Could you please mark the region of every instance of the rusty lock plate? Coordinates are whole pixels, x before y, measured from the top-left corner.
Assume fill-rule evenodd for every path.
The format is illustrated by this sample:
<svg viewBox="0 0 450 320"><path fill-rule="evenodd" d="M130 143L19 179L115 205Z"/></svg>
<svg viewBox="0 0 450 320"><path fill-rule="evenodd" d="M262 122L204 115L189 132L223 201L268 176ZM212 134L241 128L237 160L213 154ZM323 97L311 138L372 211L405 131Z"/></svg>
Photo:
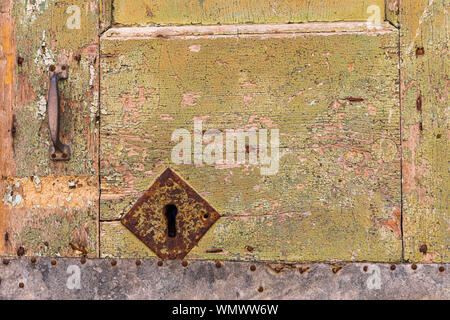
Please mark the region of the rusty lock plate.
<svg viewBox="0 0 450 320"><path fill-rule="evenodd" d="M191 187L175 173L172 169L168 168L158 177L154 183L136 203L129 212L124 215L120 222L162 259L183 259L209 229L220 217L219 213L210 205Z"/></svg>

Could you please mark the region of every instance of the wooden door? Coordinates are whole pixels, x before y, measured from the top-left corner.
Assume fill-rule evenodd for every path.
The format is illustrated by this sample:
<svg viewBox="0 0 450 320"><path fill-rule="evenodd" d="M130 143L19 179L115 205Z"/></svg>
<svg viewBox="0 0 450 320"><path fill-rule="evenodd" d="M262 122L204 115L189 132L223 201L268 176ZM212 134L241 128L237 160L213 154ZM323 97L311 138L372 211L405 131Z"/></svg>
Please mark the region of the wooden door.
<svg viewBox="0 0 450 320"><path fill-rule="evenodd" d="M400 6L396 0L294 1L193 1L175 0L147 1L4 1L0 5L1 25L0 77L1 85L1 152L0 255L119 257L154 257L155 252L124 225L123 218L168 167L221 216L187 252L186 259L294 261L448 262L447 153L447 41L445 1L403 1ZM48 127L47 95L52 67L68 66L69 79L60 82L62 141L71 147L69 161L54 161L49 154L51 143ZM231 130L251 137L227 150L226 133ZM180 157L175 151L183 139L190 140L189 152ZM267 141L267 155L261 142Z"/></svg>

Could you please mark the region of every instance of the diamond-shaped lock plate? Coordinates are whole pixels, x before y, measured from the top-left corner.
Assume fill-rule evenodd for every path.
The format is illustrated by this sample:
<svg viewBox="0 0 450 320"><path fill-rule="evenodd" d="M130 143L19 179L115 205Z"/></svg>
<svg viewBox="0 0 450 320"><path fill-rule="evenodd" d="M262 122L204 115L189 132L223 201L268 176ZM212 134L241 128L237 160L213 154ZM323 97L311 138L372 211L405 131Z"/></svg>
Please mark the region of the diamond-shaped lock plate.
<svg viewBox="0 0 450 320"><path fill-rule="evenodd" d="M192 188L172 170L168 168L159 176L153 184L122 219L122 224L143 242L162 259L183 259L209 229L220 217L219 213L210 205ZM170 221L165 211L168 207L175 208L177 213L174 220ZM175 226L175 230L170 230L170 223Z"/></svg>

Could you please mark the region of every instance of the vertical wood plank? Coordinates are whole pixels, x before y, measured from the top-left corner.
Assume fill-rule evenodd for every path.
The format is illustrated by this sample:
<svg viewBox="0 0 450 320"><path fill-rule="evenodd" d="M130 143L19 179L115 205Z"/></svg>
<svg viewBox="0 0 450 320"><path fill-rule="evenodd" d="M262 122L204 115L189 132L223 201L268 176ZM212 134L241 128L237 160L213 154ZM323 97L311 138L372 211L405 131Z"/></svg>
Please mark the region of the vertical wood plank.
<svg viewBox="0 0 450 320"><path fill-rule="evenodd" d="M417 262L448 262L450 249L449 234L448 197L449 182L448 177L448 97L448 12L448 0L403 0L400 7L401 37L401 78L403 166L403 210L404 256L406 260Z"/></svg>
<svg viewBox="0 0 450 320"><path fill-rule="evenodd" d="M83 254L93 257L98 255L98 65L98 41L99 25L98 1L66 0L59 1L43 0L29 1L21 0L15 1L5 0L0 5L1 18L0 82L1 86L0 129L1 148L0 155L0 255L16 255L18 247L23 247L27 255L53 255L69 256ZM71 144L72 156L69 162L51 162L49 155L50 142L46 104L50 66L64 63L69 66L69 79L60 82L61 108L61 137L64 143ZM83 199L76 203L72 199Z"/></svg>
<svg viewBox="0 0 450 320"><path fill-rule="evenodd" d="M0 1L0 124L0 172L1 176L10 175L15 172L14 163L12 160L13 150L13 142L12 138L13 132L13 110L15 91L15 63L16 59L15 54L14 27L14 22L11 15L13 0ZM0 235L0 253L4 251L5 247L4 235ZM6 212L6 209L0 200L0 217ZM4 229L5 224L5 220L0 218L0 231Z"/></svg>

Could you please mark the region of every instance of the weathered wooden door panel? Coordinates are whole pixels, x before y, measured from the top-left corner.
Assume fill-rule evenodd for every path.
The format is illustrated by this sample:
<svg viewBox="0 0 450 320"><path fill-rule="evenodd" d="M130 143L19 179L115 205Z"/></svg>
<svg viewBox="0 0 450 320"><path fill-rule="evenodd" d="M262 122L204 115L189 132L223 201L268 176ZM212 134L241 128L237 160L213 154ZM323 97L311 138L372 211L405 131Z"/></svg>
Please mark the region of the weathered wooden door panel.
<svg viewBox="0 0 450 320"><path fill-rule="evenodd" d="M401 67L402 83L402 134L403 156L403 204L404 258L409 261L424 262L448 262L450 257L450 222L448 209L449 173L448 161L449 157L448 148L448 88L449 68L448 49L449 39L448 0L432 1L421 1L403 0L401 6L401 47L402 63Z"/></svg>
<svg viewBox="0 0 450 320"><path fill-rule="evenodd" d="M368 31L366 24L349 23L333 25L322 24L242 27L209 27L110 29L101 39L101 98L101 220L116 220L129 209L162 171L171 166L223 216L188 257L198 258L242 259L248 257L264 260L358 260L395 261L401 258L399 121L398 32L387 25ZM201 130L256 129L280 130L280 165L272 175L265 175L261 170L265 165L248 165L249 149L246 164L207 163L175 164L171 152L179 141L172 141L172 133L181 128L194 133L195 120L203 120ZM101 251L103 256L145 256L153 253L129 237L135 237L117 222L103 222L101 229ZM189 157L195 159L194 149L189 149ZM223 252L207 253L219 248ZM245 247L254 247L250 253Z"/></svg>
<svg viewBox="0 0 450 320"><path fill-rule="evenodd" d="M366 21L374 14L384 20L385 12L385 0L281 0L277 1L257 0L164 0L157 1L151 0L112 0L114 8L114 22L121 26L144 25L180 25L201 24L206 25L256 23L288 23L338 21Z"/></svg>
<svg viewBox="0 0 450 320"><path fill-rule="evenodd" d="M2 70L8 75L7 84L12 93L2 102L2 148L5 152L0 153L2 176L0 187L2 198L0 206L0 254L16 254L19 247L23 247L27 255L56 255L69 256L81 253L91 256L97 256L98 222L98 117L98 9L96 1L2 1L2 48L9 48L8 63ZM70 145L72 152L70 160L57 162L50 159L49 150L51 142L48 129L47 98L49 79L49 69L56 64L67 64L69 69L69 79L59 83L62 102L61 127L61 139ZM75 252L72 247L81 249Z"/></svg>

